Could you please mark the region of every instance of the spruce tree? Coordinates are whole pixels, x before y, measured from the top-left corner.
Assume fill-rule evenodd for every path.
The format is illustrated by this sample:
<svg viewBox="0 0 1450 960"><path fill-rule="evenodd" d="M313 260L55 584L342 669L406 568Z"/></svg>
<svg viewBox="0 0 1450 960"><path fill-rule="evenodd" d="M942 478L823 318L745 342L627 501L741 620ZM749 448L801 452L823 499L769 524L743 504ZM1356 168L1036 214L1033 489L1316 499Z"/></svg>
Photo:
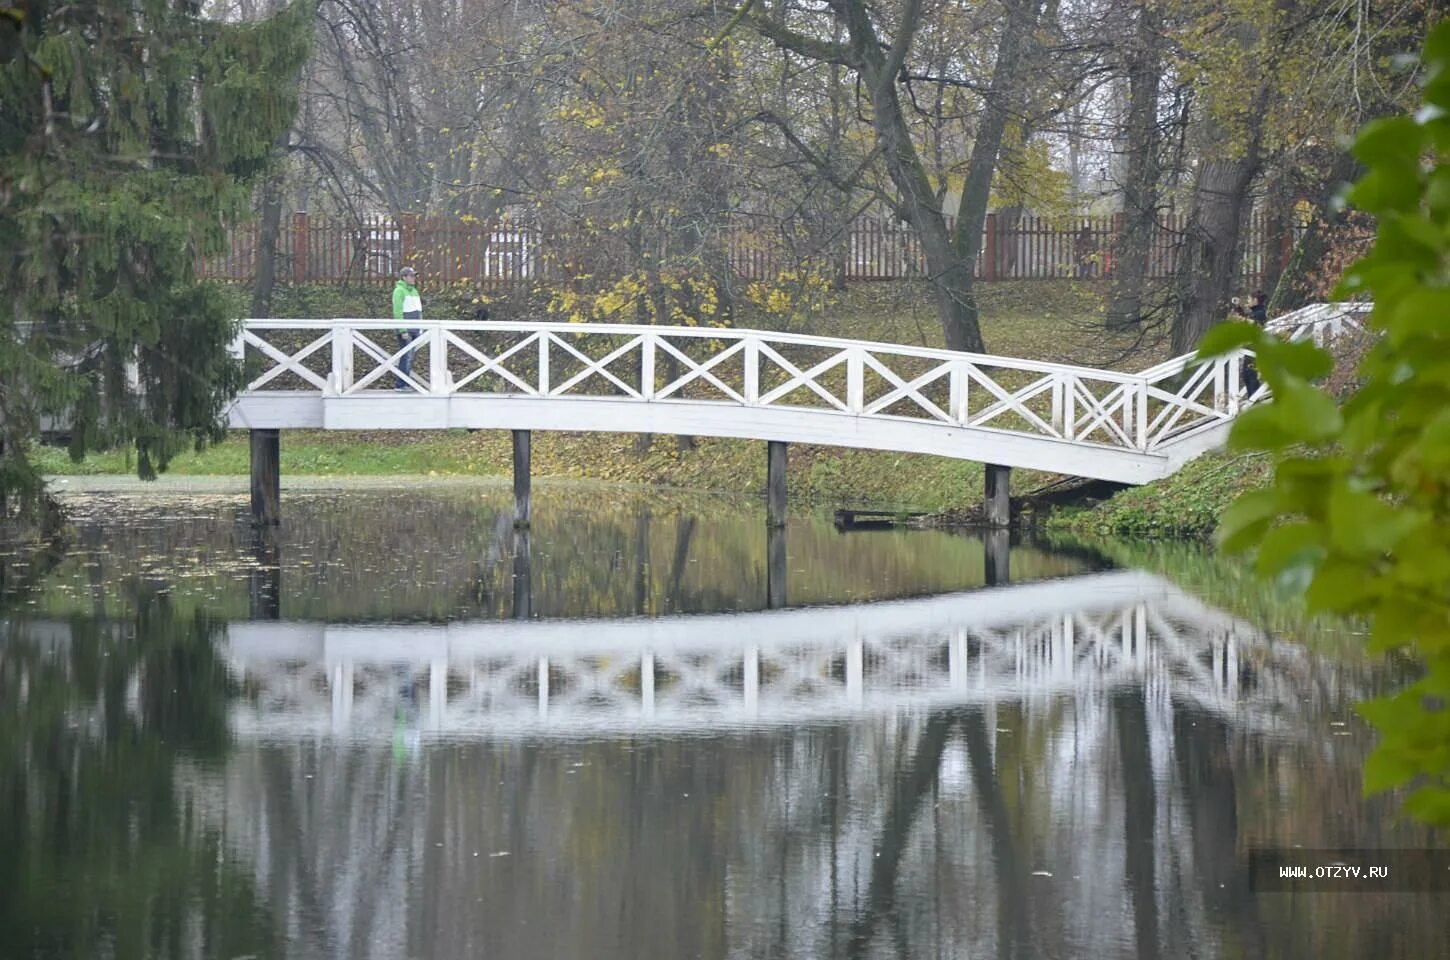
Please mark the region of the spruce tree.
<svg viewBox="0 0 1450 960"><path fill-rule="evenodd" d="M97 447L133 443L139 476L151 479L183 445L201 445L219 436L221 413L239 385L241 370L227 350L236 328L221 290L199 279L198 263L223 249L228 226L247 213L253 184L273 160L274 143L292 124L297 108L296 77L308 53L313 12L312 0L297 0L263 22L226 24L203 16L201 0L33 0L0 4L0 443L0 501L32 517L44 499L43 485L27 453L46 424L68 424L73 458Z"/></svg>

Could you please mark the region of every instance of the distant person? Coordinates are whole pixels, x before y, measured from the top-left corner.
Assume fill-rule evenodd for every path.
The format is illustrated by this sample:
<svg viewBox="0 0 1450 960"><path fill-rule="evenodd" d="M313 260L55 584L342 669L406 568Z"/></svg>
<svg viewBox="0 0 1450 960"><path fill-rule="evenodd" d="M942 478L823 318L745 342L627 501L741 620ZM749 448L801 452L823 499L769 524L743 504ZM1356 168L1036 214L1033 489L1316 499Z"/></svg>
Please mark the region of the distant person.
<svg viewBox="0 0 1450 960"><path fill-rule="evenodd" d="M398 321L422 321L421 299L416 284L415 270L409 266L403 268L393 291L393 318ZM410 376L416 351L410 349L400 357L399 368L403 376L397 376L396 390L406 390L409 386L404 376ZM399 349L404 350L418 338L420 329L401 326L398 330Z"/></svg>
<svg viewBox="0 0 1450 960"><path fill-rule="evenodd" d="M1264 291L1258 290L1253 294L1253 298L1248 311L1250 319L1260 327L1265 327L1267 322L1267 296Z"/></svg>
<svg viewBox="0 0 1450 960"><path fill-rule="evenodd" d="M1262 329L1267 323L1267 294L1262 290L1256 290L1253 294L1249 305L1246 309L1238 298L1232 298L1231 305L1233 312L1246 317ZM1258 376L1256 367L1252 359L1247 359L1242 363L1241 378L1248 397L1252 397L1259 387L1261 382Z"/></svg>

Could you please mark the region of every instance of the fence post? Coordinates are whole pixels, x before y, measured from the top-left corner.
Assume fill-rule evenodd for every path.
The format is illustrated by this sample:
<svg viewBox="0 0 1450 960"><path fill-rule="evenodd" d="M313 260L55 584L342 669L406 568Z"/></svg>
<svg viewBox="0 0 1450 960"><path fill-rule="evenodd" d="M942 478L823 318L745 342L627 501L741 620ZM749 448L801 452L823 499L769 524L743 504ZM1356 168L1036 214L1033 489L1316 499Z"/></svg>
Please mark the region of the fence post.
<svg viewBox="0 0 1450 960"><path fill-rule="evenodd" d="M404 214L400 219L400 246L401 266L412 265L415 251L416 235L416 217L412 214Z"/></svg>
<svg viewBox="0 0 1450 960"><path fill-rule="evenodd" d="M995 281L997 277L997 218L995 213L988 212L985 219L985 236L982 279L989 281Z"/></svg>
<svg viewBox="0 0 1450 960"><path fill-rule="evenodd" d="M293 216L292 228L293 232L293 282L302 283L308 281L308 246L309 234L308 215L306 211L296 211Z"/></svg>

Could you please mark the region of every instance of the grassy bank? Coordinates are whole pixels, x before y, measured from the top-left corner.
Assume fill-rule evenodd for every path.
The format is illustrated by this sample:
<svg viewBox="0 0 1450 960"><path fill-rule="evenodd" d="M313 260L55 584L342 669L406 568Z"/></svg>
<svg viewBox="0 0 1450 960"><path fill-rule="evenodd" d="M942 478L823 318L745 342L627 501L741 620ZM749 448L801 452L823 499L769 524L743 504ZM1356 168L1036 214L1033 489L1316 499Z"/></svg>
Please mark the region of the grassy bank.
<svg viewBox="0 0 1450 960"><path fill-rule="evenodd" d="M684 450L675 436L659 436L644 450L634 435L538 432L533 439L532 466L536 477L584 479L745 493L764 493L766 456L763 442L697 437L694 448ZM309 431L284 431L281 447L283 476L338 476L424 475L507 477L513 469L508 431L446 431L365 433ZM983 494L981 465L935 457L793 445L790 450L789 486L792 498L937 510L970 502ZM249 448L246 433L238 431L222 443L199 453L184 453L173 460L168 472L183 475L244 475L248 472ZM63 449L45 448L36 452L36 461L44 472L56 475L126 474L134 470L126 451L99 453L73 464ZM1043 481L1043 475L1017 470L1013 486L1027 491Z"/></svg>
<svg viewBox="0 0 1450 960"><path fill-rule="evenodd" d="M1163 359L1161 340L1140 340L1136 334L1107 334L1103 327L1103 289L1077 282L1033 281L982 285L978 290L983 334L989 351L1010 356L1138 369ZM764 491L765 445L751 441L699 438L691 448L666 435L646 445L632 435L554 433L534 437L533 470L541 477L600 480L749 493ZM368 432L288 431L282 440L282 470L285 475L356 476L387 475L506 476L512 468L508 434L500 431ZM790 454L790 489L794 498L944 510L977 502L984 487L979 464L928 456L793 445ZM736 324L902 344L941 346L942 338L931 291L925 283L859 284L825 302L786 316L744 313ZM273 312L277 316L374 316L387 312L386 291L311 287L279 288ZM245 475L249 456L244 433L205 451L176 457L169 471L189 475ZM35 456L43 472L59 475L126 473L135 469L126 451L102 452L75 464L59 449L40 449ZM1014 493L1030 492L1053 477L1019 469L1013 476ZM538 318L524 307L497 304L494 319ZM439 298L439 315L464 314L468 306Z"/></svg>
<svg viewBox="0 0 1450 960"><path fill-rule="evenodd" d="M1273 469L1267 455L1217 452L1204 455L1164 480L1123 491L1089 509L1064 511L1049 519L1049 530L1077 535L1134 538L1206 538L1212 534L1224 509L1242 492L1266 485Z"/></svg>

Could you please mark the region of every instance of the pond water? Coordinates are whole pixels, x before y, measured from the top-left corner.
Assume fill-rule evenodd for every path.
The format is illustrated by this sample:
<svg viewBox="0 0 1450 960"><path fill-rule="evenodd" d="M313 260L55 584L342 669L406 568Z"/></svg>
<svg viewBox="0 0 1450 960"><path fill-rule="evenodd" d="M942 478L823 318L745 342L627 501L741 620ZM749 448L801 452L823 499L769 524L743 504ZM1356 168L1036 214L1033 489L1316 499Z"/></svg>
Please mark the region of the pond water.
<svg viewBox="0 0 1450 960"><path fill-rule="evenodd" d="M286 490L282 529L258 537L234 488L92 490L69 495L76 529L65 553L0 561L0 957L554 958L955 957L1037 958L1450 957L1450 896L1382 891L1267 893L1250 889L1248 852L1267 847L1443 848L1445 840L1397 817L1394 798L1362 798L1359 773L1374 741L1352 706L1403 678L1361 654L1347 631L1258 613L1184 579L1204 559L1191 551L1152 555L1146 570L1098 552L939 531L837 531L829 515L801 514L772 536L755 501L597 486L536 486L533 530L514 531L504 486L428 482Z"/></svg>

